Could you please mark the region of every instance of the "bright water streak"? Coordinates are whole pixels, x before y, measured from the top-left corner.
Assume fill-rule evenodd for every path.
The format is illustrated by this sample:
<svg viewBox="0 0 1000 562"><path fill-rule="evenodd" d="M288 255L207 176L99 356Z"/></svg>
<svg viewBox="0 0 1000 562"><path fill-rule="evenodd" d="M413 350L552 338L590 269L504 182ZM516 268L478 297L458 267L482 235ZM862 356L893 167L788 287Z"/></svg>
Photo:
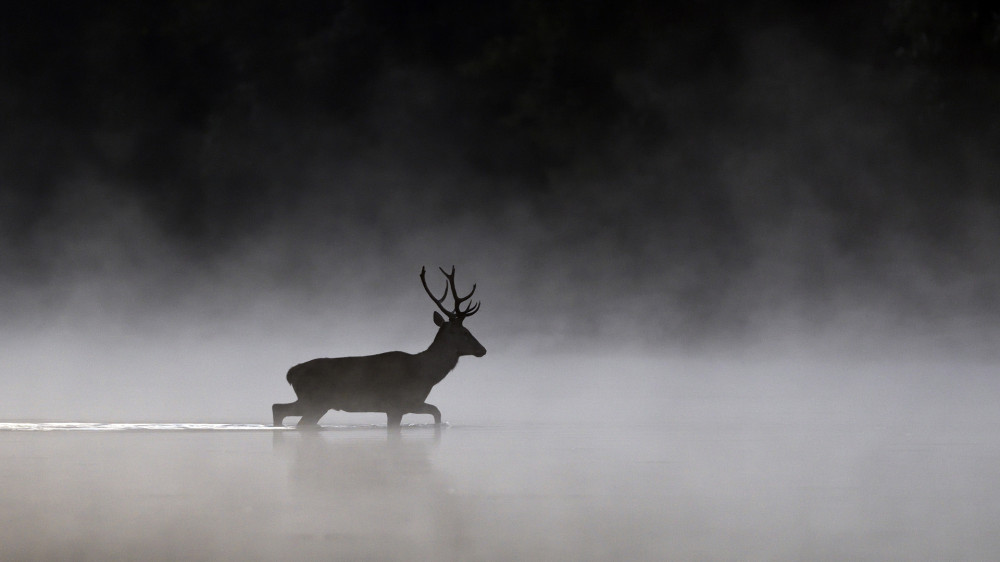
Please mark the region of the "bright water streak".
<svg viewBox="0 0 1000 562"><path fill-rule="evenodd" d="M273 431L282 429L260 424L231 424L209 423L108 423L86 422L5 422L0 424L0 432L7 431L182 431Z"/></svg>
<svg viewBox="0 0 1000 562"><path fill-rule="evenodd" d="M89 422L0 422L0 432L21 431L113 431L123 432L194 431L206 432L211 431L272 432L295 429L291 426L275 427L271 425L255 424L193 423L176 422L172 423L111 423ZM319 431L371 429L381 427L376 425L337 425L323 424ZM427 424L401 424L404 428L427 427ZM449 423L443 422L442 427L448 427Z"/></svg>

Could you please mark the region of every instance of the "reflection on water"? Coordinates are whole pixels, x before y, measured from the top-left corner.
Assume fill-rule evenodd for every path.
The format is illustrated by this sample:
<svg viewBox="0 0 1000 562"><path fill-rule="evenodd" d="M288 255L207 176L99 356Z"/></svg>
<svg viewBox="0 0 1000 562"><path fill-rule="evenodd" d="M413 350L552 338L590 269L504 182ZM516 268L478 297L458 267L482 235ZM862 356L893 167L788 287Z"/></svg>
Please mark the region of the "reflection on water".
<svg viewBox="0 0 1000 562"><path fill-rule="evenodd" d="M447 559L464 558L468 550L463 542L469 534L465 528L460 500L431 460L440 445L441 430L429 429L419 434L386 434L381 432L368 432L346 438L334 432L275 433L273 441L276 452L288 460L288 499L296 508L283 513L279 525L288 530L288 536L303 548L317 542L324 545L309 554L331 554L327 549L336 544L336 554L344 559L407 559L406 553L422 553L428 557Z"/></svg>
<svg viewBox="0 0 1000 562"><path fill-rule="evenodd" d="M1000 550L994 527L1000 516L1000 440L990 426L935 427L916 432L911 425L792 423L763 419L650 426L545 425L410 427L389 435L384 426L328 427L318 432L301 432L248 424L2 424L0 434L0 559L382 560L641 559L783 560L826 559L990 559Z"/></svg>

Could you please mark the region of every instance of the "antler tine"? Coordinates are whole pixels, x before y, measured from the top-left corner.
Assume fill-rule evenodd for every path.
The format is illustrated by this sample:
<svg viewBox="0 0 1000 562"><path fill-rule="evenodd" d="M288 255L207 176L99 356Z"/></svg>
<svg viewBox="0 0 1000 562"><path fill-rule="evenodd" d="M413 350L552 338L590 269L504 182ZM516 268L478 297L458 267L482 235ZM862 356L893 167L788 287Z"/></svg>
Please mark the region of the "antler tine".
<svg viewBox="0 0 1000 562"><path fill-rule="evenodd" d="M469 294L463 297L459 297L457 291L455 284L455 266L453 265L450 275L443 268L439 268L446 277L447 278L451 288L452 294L455 300L456 311L458 311L458 305L467 300L473 295L476 289L476 284L474 284L472 289Z"/></svg>
<svg viewBox="0 0 1000 562"><path fill-rule="evenodd" d="M469 305L463 311L461 304L471 298L477 289L475 283L470 293L463 297L459 297L457 291L455 284L455 266L453 265L450 273L439 267L439 269L446 278L447 282L445 292L441 299L436 299L427 288L425 277L425 271L422 267L421 275L421 279L424 284L425 289L441 310L446 312L450 319L458 321L477 312L479 308L479 301L474 305ZM448 295L449 288L454 300L454 311L447 311L442 304L443 300Z"/></svg>
<svg viewBox="0 0 1000 562"><path fill-rule="evenodd" d="M474 284L472 289L469 294L464 297L457 297L457 295L453 290L453 294L456 298L456 304L461 303L469 299L474 293L476 289L476 284Z"/></svg>
<svg viewBox="0 0 1000 562"><path fill-rule="evenodd" d="M425 279L425 267L422 267L420 278L424 288L429 297L433 300L440 310L446 314L450 318L455 318L457 313L457 312L447 310L442 303L448 294L449 286L447 282L446 284L444 293L440 299L437 299L430 290ZM452 284L452 290L453 288L453 282Z"/></svg>
<svg viewBox="0 0 1000 562"><path fill-rule="evenodd" d="M444 268L439 267L439 269L452 285L454 285L455 267L453 264L452 269L450 274L443 269Z"/></svg>
<svg viewBox="0 0 1000 562"><path fill-rule="evenodd" d="M468 306L465 310L460 313L463 317L467 317L472 315L479 311L480 306L480 302L478 302L473 305Z"/></svg>

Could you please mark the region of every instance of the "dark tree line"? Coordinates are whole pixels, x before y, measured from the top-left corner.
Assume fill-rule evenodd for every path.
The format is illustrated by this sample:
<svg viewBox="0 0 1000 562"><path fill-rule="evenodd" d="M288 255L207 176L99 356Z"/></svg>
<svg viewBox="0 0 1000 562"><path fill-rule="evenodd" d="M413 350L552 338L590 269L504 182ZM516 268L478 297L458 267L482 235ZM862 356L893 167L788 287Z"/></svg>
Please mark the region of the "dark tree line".
<svg viewBox="0 0 1000 562"><path fill-rule="evenodd" d="M446 139L470 165L490 174L522 174L527 178L544 178L544 170L602 161L611 143L631 138L638 148L676 133L658 110L622 90L620 77L632 70L647 72L662 84L683 83L713 71L738 84L741 70L739 33L755 26L797 24L842 55L889 65L919 64L937 86L928 96L929 108L952 95L972 96L974 108L984 107L982 87L956 85L955 76L974 76L995 88L1000 62L1000 9L996 1L893 0L884 2L744 3L730 1L665 3L646 0L508 1L394 0L307 2L245 1L60 2L44 1L9 4L0 16L0 108L4 121L0 177L9 189L35 195L18 198L16 216L31 216L55 184L82 173L139 185L151 202L179 224L197 225L216 213L213 206L237 207L248 193L267 193L268 161L246 162L242 171L224 162L226 151L271 154L274 161L294 158L312 139L275 134L274 123L342 130L347 152L384 140L370 127L390 71L411 68L432 77L431 101L404 109L441 122Z"/></svg>

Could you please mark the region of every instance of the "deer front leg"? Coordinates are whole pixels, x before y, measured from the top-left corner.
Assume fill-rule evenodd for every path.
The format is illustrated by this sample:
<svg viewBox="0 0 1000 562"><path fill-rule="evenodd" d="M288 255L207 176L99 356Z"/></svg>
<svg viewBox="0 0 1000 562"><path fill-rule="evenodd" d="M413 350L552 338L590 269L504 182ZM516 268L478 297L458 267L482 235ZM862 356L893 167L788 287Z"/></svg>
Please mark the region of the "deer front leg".
<svg viewBox="0 0 1000 562"><path fill-rule="evenodd" d="M398 431L399 430L403 413L398 411L387 411L387 427L390 431L394 430Z"/></svg>
<svg viewBox="0 0 1000 562"><path fill-rule="evenodd" d="M429 414L433 416L435 425L441 425L441 413L439 409L435 406L428 403L423 403L412 410L412 413L421 414Z"/></svg>

